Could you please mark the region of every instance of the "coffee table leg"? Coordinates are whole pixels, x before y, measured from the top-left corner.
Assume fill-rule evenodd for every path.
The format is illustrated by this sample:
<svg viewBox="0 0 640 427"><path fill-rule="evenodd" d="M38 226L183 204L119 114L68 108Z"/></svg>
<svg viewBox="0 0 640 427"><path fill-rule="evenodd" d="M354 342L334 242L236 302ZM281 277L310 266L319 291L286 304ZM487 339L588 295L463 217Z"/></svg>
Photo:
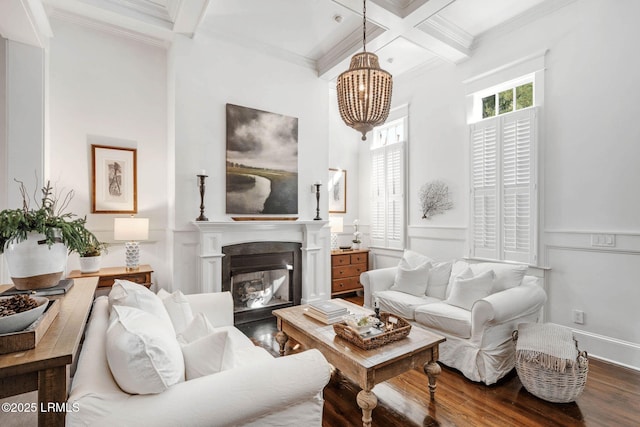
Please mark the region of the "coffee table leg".
<svg viewBox="0 0 640 427"><path fill-rule="evenodd" d="M441 368L438 363L432 360L423 366L424 371L428 377L430 397L431 400L434 400L434 397L436 389L436 381L441 372Z"/></svg>
<svg viewBox="0 0 640 427"><path fill-rule="evenodd" d="M368 390L361 390L357 395L357 404L362 410L363 415L362 418L363 423L363 427L371 427L372 419L372 413L373 409L377 406L377 397L372 391Z"/></svg>
<svg viewBox="0 0 640 427"><path fill-rule="evenodd" d="M285 345L289 338L284 332L280 331L278 331L275 336L275 338L279 345L279 352L280 356L284 356L285 354Z"/></svg>

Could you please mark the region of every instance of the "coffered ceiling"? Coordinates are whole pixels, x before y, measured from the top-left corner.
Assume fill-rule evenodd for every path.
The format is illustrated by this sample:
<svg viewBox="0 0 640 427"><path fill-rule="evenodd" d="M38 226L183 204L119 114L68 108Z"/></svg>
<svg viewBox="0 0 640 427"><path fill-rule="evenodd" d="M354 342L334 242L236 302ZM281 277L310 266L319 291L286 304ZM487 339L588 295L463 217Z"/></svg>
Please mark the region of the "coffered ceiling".
<svg viewBox="0 0 640 427"><path fill-rule="evenodd" d="M362 49L362 0L3 0L0 4L0 33L9 39L24 26L42 28L33 17L42 15L84 22L130 35L152 43L168 45L177 33L195 38L202 33L255 49L315 69L321 78L332 81L341 72L347 69L350 57ZM491 32L532 19L573 0L368 0L367 5L367 50L378 54L382 67L396 76L415 68L437 64L443 61L458 63L470 57L478 40ZM8 19L8 13L15 14L16 9L26 9L27 20Z"/></svg>

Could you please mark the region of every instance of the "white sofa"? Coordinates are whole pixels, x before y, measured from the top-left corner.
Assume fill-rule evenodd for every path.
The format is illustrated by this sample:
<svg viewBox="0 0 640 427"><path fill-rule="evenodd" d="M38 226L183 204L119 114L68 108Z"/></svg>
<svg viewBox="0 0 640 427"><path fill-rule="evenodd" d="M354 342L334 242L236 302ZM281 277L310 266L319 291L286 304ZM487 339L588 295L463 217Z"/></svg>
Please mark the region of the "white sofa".
<svg viewBox="0 0 640 427"><path fill-rule="evenodd" d="M265 426L322 426L323 389L330 379L330 366L320 352L312 350L284 357L274 358L265 350L256 346L233 325L233 306L230 294L226 292L191 295L186 295L194 314L204 313L211 325L227 331L227 346L232 345L236 359L232 369L171 385L167 390L156 394L128 394L121 389L112 375L106 354L106 337L110 319L108 297L99 297L95 301L68 401L72 410L67 413L66 426Z"/></svg>
<svg viewBox="0 0 640 427"><path fill-rule="evenodd" d="M515 367L515 346L512 340L512 331L517 329L517 324L525 322L537 322L546 299L546 294L541 285L541 279L533 276L524 275L528 266L496 263L469 264L464 261L437 263L431 259L434 268L426 281L438 281L437 275L441 276L440 283L442 287L439 295L419 295L393 290L399 268L395 267L373 270L361 274L360 280L364 287L364 305L372 308L376 299L381 310L394 313L408 320L413 324L429 329L447 338L440 346L439 361L462 372L468 379L489 385L496 382ZM521 274L522 279L512 287L502 290L493 289L493 293L472 302L472 306L467 309L450 304L452 287L458 275L468 268L477 275L490 271L496 281L494 270L498 271L498 280L513 273Z"/></svg>

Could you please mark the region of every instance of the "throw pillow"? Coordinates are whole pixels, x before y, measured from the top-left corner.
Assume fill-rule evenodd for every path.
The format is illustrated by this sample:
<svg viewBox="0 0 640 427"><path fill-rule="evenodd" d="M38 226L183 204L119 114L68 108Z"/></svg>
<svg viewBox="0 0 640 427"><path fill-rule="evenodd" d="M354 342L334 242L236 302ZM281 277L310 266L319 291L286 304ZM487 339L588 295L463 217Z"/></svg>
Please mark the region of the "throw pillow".
<svg viewBox="0 0 640 427"><path fill-rule="evenodd" d="M446 292L446 298L448 298L452 289L453 283L457 276L469 269L469 264L465 261L459 260L454 262L452 266L451 273L448 286ZM471 277L473 277L473 272L469 271Z"/></svg>
<svg viewBox="0 0 640 427"><path fill-rule="evenodd" d="M433 263L432 261L432 267L429 272L428 283L426 294L427 296L437 298L443 300L446 298L446 291L450 278L452 267L452 262L447 262Z"/></svg>
<svg viewBox="0 0 640 427"><path fill-rule="evenodd" d="M109 367L114 378L122 390L130 394L154 394L163 392L171 386L184 380L185 368L182 352L175 336L162 325L156 316L137 308L115 305L112 310L110 322L106 336L106 354Z"/></svg>
<svg viewBox="0 0 640 427"><path fill-rule="evenodd" d="M415 268L427 262L433 262L433 259L427 256L421 254L417 252L411 250L405 249L403 253L402 260L404 260L411 268Z"/></svg>
<svg viewBox="0 0 640 427"><path fill-rule="evenodd" d="M223 330L221 331L216 331L181 346L184 359L186 380L190 380L222 371L222 364L228 332Z"/></svg>
<svg viewBox="0 0 640 427"><path fill-rule="evenodd" d="M427 289L429 271L431 268L431 263L427 261L415 267L411 267L407 261L403 257L397 269L394 284L390 289L391 290L402 292L417 296L424 296Z"/></svg>
<svg viewBox="0 0 640 427"><path fill-rule="evenodd" d="M447 304L459 307L470 311L476 301L490 295L495 276L494 272L491 270L470 278L465 278L458 276L454 281L449 298L445 301ZM464 277L468 274L465 270Z"/></svg>
<svg viewBox="0 0 640 427"><path fill-rule="evenodd" d="M180 333L190 324L194 317L190 303L181 291L177 290L171 294L164 292L168 295L161 299L165 307L170 318L176 333ZM162 293L158 292L158 296Z"/></svg>
<svg viewBox="0 0 640 427"><path fill-rule="evenodd" d="M177 339L180 344L184 344L192 342L213 332L216 330L209 321L203 313L198 313L184 330L177 335Z"/></svg>
<svg viewBox="0 0 640 427"><path fill-rule="evenodd" d="M175 331L170 317L161 299L155 294L144 286L126 280L116 279L108 296L109 303L109 307L118 306L125 306L137 308L154 315L159 318L164 325L175 335Z"/></svg>
<svg viewBox="0 0 640 427"><path fill-rule="evenodd" d="M504 290L520 285L528 269L528 266L523 264L519 265L486 262L486 263L471 264L470 266L475 276L476 275L491 270L495 273L496 276L492 293L498 292Z"/></svg>

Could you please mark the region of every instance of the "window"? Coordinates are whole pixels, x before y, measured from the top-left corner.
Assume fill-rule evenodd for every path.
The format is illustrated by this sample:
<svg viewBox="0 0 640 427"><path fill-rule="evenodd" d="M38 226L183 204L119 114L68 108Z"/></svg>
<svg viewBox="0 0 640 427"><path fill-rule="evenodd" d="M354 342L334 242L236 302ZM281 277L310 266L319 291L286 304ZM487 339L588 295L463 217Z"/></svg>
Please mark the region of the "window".
<svg viewBox="0 0 640 427"><path fill-rule="evenodd" d="M488 118L526 108L530 107L534 105L533 98L533 82L528 82L482 97L482 119ZM496 106L498 107L496 113Z"/></svg>
<svg viewBox="0 0 640 427"><path fill-rule="evenodd" d="M371 149L371 245L386 248L404 249L405 221L405 202L404 198L405 176L406 116L374 129L374 138Z"/></svg>
<svg viewBox="0 0 640 427"><path fill-rule="evenodd" d="M470 256L474 257L531 263L535 264L537 260L537 176L536 172L537 132L537 108L528 108L513 113L486 119L470 126L471 192L471 217Z"/></svg>

